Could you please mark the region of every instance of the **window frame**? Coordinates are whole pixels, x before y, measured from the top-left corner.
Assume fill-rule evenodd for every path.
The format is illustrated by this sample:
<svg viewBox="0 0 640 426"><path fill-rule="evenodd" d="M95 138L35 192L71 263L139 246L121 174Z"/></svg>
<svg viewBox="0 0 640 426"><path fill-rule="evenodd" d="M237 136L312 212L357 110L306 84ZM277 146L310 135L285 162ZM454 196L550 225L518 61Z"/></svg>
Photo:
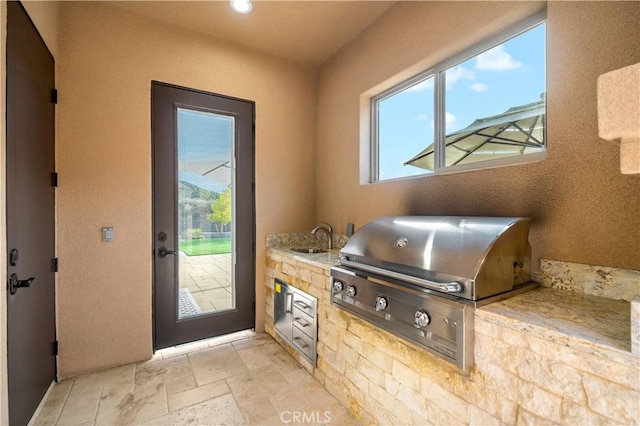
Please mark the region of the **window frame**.
<svg viewBox="0 0 640 426"><path fill-rule="evenodd" d="M446 102L446 72L454 67L520 35L542 24L547 24L547 13L545 9L513 25L507 29L479 42L441 62L418 73L405 80L386 89L370 98L370 126L369 183L377 183L419 178L520 164L542 161L547 158L547 127L546 122L547 106L545 98L545 124L543 129L544 141L544 151L449 166L445 166L445 148L446 126L445 120ZM430 77L434 77L434 171L381 180L379 179L379 103ZM545 62L545 95L547 91L546 60ZM547 50L547 29L545 29L545 57Z"/></svg>

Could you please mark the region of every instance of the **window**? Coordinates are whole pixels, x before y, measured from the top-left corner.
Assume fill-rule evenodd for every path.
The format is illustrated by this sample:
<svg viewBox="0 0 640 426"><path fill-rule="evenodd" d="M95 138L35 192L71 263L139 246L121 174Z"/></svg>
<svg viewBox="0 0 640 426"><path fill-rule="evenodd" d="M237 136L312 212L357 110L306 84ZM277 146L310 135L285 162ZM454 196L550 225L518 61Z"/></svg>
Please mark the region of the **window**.
<svg viewBox="0 0 640 426"><path fill-rule="evenodd" d="M381 181L421 175L447 173L540 160L545 157L546 77L545 73L546 35L545 15L539 15L432 68L376 96L371 99L372 122L371 181Z"/></svg>

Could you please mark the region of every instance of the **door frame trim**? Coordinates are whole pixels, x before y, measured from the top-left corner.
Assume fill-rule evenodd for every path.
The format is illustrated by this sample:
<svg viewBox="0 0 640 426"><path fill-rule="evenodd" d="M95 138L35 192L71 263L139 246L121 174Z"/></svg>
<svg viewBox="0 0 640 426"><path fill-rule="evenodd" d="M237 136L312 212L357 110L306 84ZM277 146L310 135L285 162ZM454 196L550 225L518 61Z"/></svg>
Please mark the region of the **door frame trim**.
<svg viewBox="0 0 640 426"><path fill-rule="evenodd" d="M155 353L157 344L156 311L156 293L157 286L155 262L156 261L155 250L155 240L157 232L155 220L156 208L155 201L156 186L154 178L156 171L156 161L154 145L154 131L153 126L154 102L153 89L154 85L191 92L193 93L214 96L233 101L237 101L247 103L251 105L253 119L251 140L253 156L253 160L250 174L252 183L251 200L252 198L251 221L251 230L253 238L252 245L251 258L253 273L252 305L253 329L256 329L256 296L257 278L256 274L257 270L256 265L256 207L255 184L256 169L255 152L256 144L255 139L256 102L251 100L178 85L155 80L151 80L150 85L150 91L151 95L150 104L150 119L151 127L150 131L151 153L151 177L152 189L151 193L152 221L151 249L152 261L152 335L153 353ZM237 276L237 271L234 271L234 275Z"/></svg>

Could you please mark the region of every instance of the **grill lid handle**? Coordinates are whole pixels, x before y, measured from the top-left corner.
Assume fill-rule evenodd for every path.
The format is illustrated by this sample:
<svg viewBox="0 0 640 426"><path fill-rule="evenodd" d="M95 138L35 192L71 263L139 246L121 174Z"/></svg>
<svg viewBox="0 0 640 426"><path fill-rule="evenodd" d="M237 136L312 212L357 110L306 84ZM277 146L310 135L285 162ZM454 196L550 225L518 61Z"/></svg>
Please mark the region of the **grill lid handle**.
<svg viewBox="0 0 640 426"><path fill-rule="evenodd" d="M350 261L345 258L340 258L340 264L346 266L350 266L354 268L400 280L406 281L419 286L445 293L449 293L453 294L461 292L463 288L461 283L456 281L442 283L419 278L372 266Z"/></svg>

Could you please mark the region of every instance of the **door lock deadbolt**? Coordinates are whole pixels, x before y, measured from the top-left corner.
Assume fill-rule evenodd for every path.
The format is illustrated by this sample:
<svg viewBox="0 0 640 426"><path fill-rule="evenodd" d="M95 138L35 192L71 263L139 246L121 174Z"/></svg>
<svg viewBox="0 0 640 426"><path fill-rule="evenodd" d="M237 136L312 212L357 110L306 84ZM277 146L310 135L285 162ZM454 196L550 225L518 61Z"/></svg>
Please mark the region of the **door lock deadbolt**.
<svg viewBox="0 0 640 426"><path fill-rule="evenodd" d="M11 250L9 254L9 262L11 266L16 266L17 262L19 258L19 254L18 250L14 248L14 249Z"/></svg>

